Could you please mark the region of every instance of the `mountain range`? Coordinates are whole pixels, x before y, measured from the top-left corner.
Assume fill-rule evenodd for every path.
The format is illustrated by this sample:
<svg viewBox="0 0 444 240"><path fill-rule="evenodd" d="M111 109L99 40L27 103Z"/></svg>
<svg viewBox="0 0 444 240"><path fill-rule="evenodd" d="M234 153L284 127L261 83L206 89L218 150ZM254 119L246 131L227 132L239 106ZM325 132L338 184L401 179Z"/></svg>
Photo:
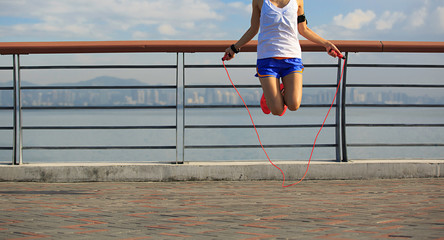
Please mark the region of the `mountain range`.
<svg viewBox="0 0 444 240"><path fill-rule="evenodd" d="M146 85L146 84L138 80L131 78L127 79L109 76L100 76L95 78L88 80L71 83L60 83L44 85L45 86L135 86ZM23 86L40 86L40 85L27 81L22 81L21 84ZM5 87L11 87L12 85L12 80L4 82L0 82L0 86Z"/></svg>

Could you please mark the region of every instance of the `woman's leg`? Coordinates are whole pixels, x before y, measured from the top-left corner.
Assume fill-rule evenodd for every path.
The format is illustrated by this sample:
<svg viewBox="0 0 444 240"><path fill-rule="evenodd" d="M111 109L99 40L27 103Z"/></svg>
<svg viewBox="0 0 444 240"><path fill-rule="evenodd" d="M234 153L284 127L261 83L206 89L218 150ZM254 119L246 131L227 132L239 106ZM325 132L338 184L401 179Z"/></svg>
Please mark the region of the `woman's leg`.
<svg viewBox="0 0 444 240"><path fill-rule="evenodd" d="M281 115L284 111L284 99L281 93L280 88L280 80L274 77L267 77L265 78L260 78L260 82L263 90L264 96L266 100L267 105L273 115Z"/></svg>
<svg viewBox="0 0 444 240"><path fill-rule="evenodd" d="M301 73L292 73L283 77L284 91L284 100L289 110L294 111L298 110L301 104L302 96L302 86L303 82Z"/></svg>

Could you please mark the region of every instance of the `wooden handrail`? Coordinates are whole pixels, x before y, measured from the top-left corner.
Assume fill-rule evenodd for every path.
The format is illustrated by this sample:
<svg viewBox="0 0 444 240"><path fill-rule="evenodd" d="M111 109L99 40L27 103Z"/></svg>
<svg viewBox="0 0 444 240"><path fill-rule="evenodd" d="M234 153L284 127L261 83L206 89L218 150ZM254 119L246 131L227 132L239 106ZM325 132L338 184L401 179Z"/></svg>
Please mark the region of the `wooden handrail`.
<svg viewBox="0 0 444 240"><path fill-rule="evenodd" d="M200 40L196 41L186 40L163 40L161 41L95 41L39 42L0 42L0 54L4 55L9 54L49 54L84 53L103 53L150 52L222 52L236 40L223 40L219 41L213 40ZM398 41L362 41L334 40L333 42L342 52L388 52L423 53L444 53L444 42L420 42ZM324 51L326 50L322 47L306 40L301 41L302 50L311 52ZM256 52L257 45L257 41L252 41L241 49L242 52Z"/></svg>

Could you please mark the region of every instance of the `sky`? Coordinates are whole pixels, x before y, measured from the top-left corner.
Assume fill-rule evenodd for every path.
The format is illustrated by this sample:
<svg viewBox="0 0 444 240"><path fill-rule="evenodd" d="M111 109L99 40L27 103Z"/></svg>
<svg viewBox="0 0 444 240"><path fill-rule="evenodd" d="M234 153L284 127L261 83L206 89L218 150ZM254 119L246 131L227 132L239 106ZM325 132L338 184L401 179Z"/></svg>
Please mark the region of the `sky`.
<svg viewBox="0 0 444 240"><path fill-rule="evenodd" d="M0 0L0 42L23 41L87 41L122 40L236 40L248 29L251 11L251 0L75 0ZM395 40L418 41L442 41L444 37L444 0L305 0L305 9L310 28L325 38L343 40Z"/></svg>
<svg viewBox="0 0 444 240"><path fill-rule="evenodd" d="M249 27L252 8L250 0L60 0L0 0L0 42L71 41L155 40L238 40ZM426 41L444 41L444 0L304 0L305 11L309 27L324 38L333 40ZM69 54L65 55L37 55L21 56L22 65L37 65L70 64L74 65L93 64L150 64L175 63L176 55L150 57L146 54L120 55L111 58L110 54ZM367 55L358 53L351 56L350 61L361 62L415 63L440 64L444 61L444 54L387 54ZM32 80L43 84L48 84L60 81L85 81L111 72L85 71L69 74L65 71L52 71L49 76L47 71L25 71L22 78L28 81ZM424 79L425 73L429 83L442 83L442 71L422 71L408 72L400 79L400 71L392 72L384 71L385 77L398 78L405 82L416 82L418 78ZM187 60L196 63L214 63L222 56L199 54L189 54ZM304 53L304 64L322 61L336 61L325 54ZM116 71L111 73L117 77L143 79L146 74L135 71ZM255 63L255 54L242 53L238 55L233 63ZM373 71L364 73L360 72L358 81L364 82L374 81ZM249 71L238 77L240 81L257 81ZM319 76L311 76L312 72L307 69L304 73L310 80L326 78L319 70ZM11 65L10 56L0 56L0 65ZM150 81L162 82L162 73L156 73ZM8 73L0 73L0 81L11 81ZM215 71L206 73L202 81L211 78ZM223 81L224 77L223 72L216 81Z"/></svg>

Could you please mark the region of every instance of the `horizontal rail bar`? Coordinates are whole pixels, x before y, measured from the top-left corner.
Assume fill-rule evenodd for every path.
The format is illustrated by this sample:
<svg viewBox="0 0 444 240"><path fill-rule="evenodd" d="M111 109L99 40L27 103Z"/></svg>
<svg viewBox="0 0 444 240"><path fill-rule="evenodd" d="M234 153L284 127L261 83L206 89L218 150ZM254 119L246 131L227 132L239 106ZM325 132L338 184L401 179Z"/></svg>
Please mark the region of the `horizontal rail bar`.
<svg viewBox="0 0 444 240"><path fill-rule="evenodd" d="M184 68L187 69L200 68L224 68L223 65L219 64L196 64L192 65L184 65ZM231 65L226 65L227 68L256 68L256 65L250 64L235 64Z"/></svg>
<svg viewBox="0 0 444 240"><path fill-rule="evenodd" d="M44 107L46 106L40 107L31 107L25 106L21 108L24 110L107 110L120 109L118 110L127 109L176 109L176 106L52 106Z"/></svg>
<svg viewBox="0 0 444 240"><path fill-rule="evenodd" d="M175 65L85 65L71 66L67 65L65 66L21 66L20 69L25 70L41 70L48 69L46 70L53 69L174 69L178 67Z"/></svg>
<svg viewBox="0 0 444 240"><path fill-rule="evenodd" d="M346 87L352 87L359 88L357 87L368 88L386 88L390 87L397 88L444 88L444 85L438 84L347 84Z"/></svg>
<svg viewBox="0 0 444 240"><path fill-rule="evenodd" d="M220 64L190 64L188 65L184 65L184 68L191 68L189 69L196 68L224 68L224 66ZM313 67L314 68L336 68L339 66L336 64L304 64L304 68L309 68ZM226 67L229 68L256 68L257 66L258 65L252 64L232 64L234 65L227 64Z"/></svg>
<svg viewBox="0 0 444 240"><path fill-rule="evenodd" d="M251 125L185 125L184 128L195 129L215 129L219 128L223 129L228 128L238 129L245 128L249 129L250 128L254 128L253 125L249 124ZM255 125L257 129L258 128L280 128L278 129L285 128L318 128L322 126L321 124L302 124L298 125ZM325 123L324 128L335 127L337 126L334 124L326 124Z"/></svg>
<svg viewBox="0 0 444 240"><path fill-rule="evenodd" d="M3 90L1 91L6 90L13 90L13 87L0 87L0 90Z"/></svg>
<svg viewBox="0 0 444 240"><path fill-rule="evenodd" d="M210 88L233 88L233 86L231 85L185 85L184 88L189 89ZM248 84L243 85L239 84L240 85L235 85L237 89L238 88L259 88L262 86L258 84Z"/></svg>
<svg viewBox="0 0 444 240"><path fill-rule="evenodd" d="M27 130L117 130L117 129L121 130L142 129L176 129L176 128L175 124L174 126L26 126L22 127L22 129Z"/></svg>
<svg viewBox="0 0 444 240"><path fill-rule="evenodd" d="M373 143L368 143L363 144L357 143L353 143L355 144L347 144L348 147L444 147L444 143L428 143L418 144L414 143L398 144L391 144Z"/></svg>
<svg viewBox="0 0 444 240"><path fill-rule="evenodd" d="M355 124L349 123L345 125L348 127L444 127L444 124Z"/></svg>
<svg viewBox="0 0 444 240"><path fill-rule="evenodd" d="M0 110L14 110L14 107L10 106L12 107L0 107Z"/></svg>
<svg viewBox="0 0 444 240"><path fill-rule="evenodd" d="M189 146L184 146L185 149L227 149L232 148L230 149L245 148L262 148L262 146L260 145L187 145ZM308 148L313 147L313 144L290 144L286 145L263 145L264 148ZM336 145L334 144L316 144L316 147L322 147L320 148L329 147L336 147Z"/></svg>
<svg viewBox="0 0 444 240"><path fill-rule="evenodd" d="M71 90L92 89L105 89L103 90L110 89L175 89L178 87L174 86L148 86L142 85L140 86L24 86L20 88L23 90Z"/></svg>
<svg viewBox="0 0 444 240"><path fill-rule="evenodd" d="M434 52L436 53L440 52L444 52L444 42L418 42L398 41L379 41L382 46L382 52L417 52L430 53Z"/></svg>
<svg viewBox="0 0 444 240"><path fill-rule="evenodd" d="M245 108L245 106L243 105L185 105L184 108L195 109L199 109L210 108L214 109L229 108ZM247 107L252 108L258 108L261 106L259 105L250 105Z"/></svg>
<svg viewBox="0 0 444 240"><path fill-rule="evenodd" d="M174 53L181 52L185 53L202 52L219 52L223 53L226 48L232 44L236 40L217 40L213 41L207 40L200 40L196 41L190 40L172 40L168 41L162 40L157 41L96 41L34 42L4 42L0 43L0 54L35 54L70 53L104 53L157 52L167 52ZM440 53L444 52L444 42L416 42L394 41L357 41L331 40L335 45L344 52L407 52ZM319 45L306 40L301 40L301 46L303 51L317 51L322 52L326 49ZM258 41L254 40L245 45L242 49L243 52L256 52Z"/></svg>
<svg viewBox="0 0 444 240"><path fill-rule="evenodd" d="M12 130L15 128L11 127L0 127L0 130Z"/></svg>
<svg viewBox="0 0 444 240"><path fill-rule="evenodd" d="M443 108L444 106L443 104L346 104L346 107L374 107L393 108Z"/></svg>
<svg viewBox="0 0 444 240"><path fill-rule="evenodd" d="M13 150L13 148L11 147L0 147L1 152L2 151L7 150Z"/></svg>
<svg viewBox="0 0 444 240"><path fill-rule="evenodd" d="M189 89L209 88L233 88L233 86L231 85L185 85L184 88ZM335 88L338 86L335 84L306 84L308 85L303 85L304 88ZM237 89L238 88L261 88L261 85L257 84L251 84L249 85L235 85Z"/></svg>
<svg viewBox="0 0 444 240"><path fill-rule="evenodd" d="M12 70L15 68L11 67L0 67L0 70Z"/></svg>
<svg viewBox="0 0 444 240"><path fill-rule="evenodd" d="M158 150L165 149L176 149L176 146L62 146L58 147L54 146L25 146L24 145L23 150L151 150L160 149Z"/></svg>
<svg viewBox="0 0 444 240"><path fill-rule="evenodd" d="M373 68L371 67L378 68L444 68L444 65L426 64L428 65L412 64L348 64L347 67L355 67L360 68L358 67L369 68Z"/></svg>
<svg viewBox="0 0 444 240"><path fill-rule="evenodd" d="M185 105L184 108L188 108L192 109L192 108L196 109L213 108L218 108L216 109L225 108L245 108L245 106L243 105ZM304 108L319 108L330 107L331 105L332 104L305 104L307 105L302 105L299 107ZM249 108L260 108L260 105L248 105ZM333 106L335 107L336 105L335 103Z"/></svg>

